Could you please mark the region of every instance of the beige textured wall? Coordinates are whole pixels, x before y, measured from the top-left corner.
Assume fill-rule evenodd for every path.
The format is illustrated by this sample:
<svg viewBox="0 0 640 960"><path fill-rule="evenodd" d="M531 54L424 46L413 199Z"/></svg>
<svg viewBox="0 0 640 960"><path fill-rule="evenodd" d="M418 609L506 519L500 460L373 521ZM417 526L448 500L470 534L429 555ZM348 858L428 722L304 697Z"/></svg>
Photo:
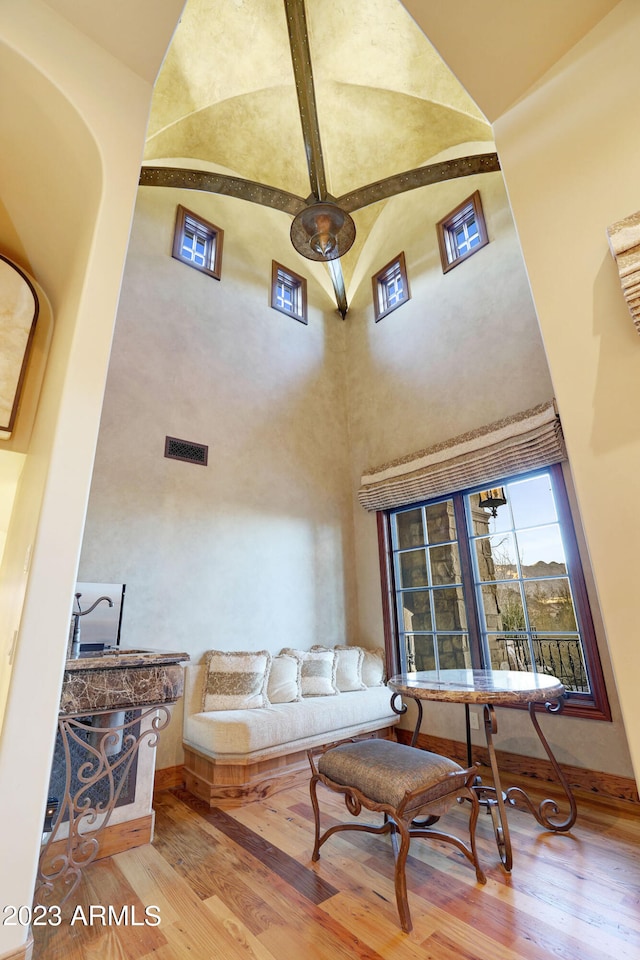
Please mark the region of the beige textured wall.
<svg viewBox="0 0 640 960"><path fill-rule="evenodd" d="M353 493L357 491L363 470L418 450L551 398L553 394L535 315L501 175L497 173L452 182L395 198L386 208L368 241L367 260L371 270L364 269L352 300L347 336L349 422L351 439ZM434 224L476 190L480 189L490 243L467 261L443 275ZM381 606L375 520L356 503L355 516L358 551L359 620L362 637L369 642L382 642ZM374 323L370 275L403 250L405 254L412 299L378 322Z"/></svg>
<svg viewBox="0 0 640 960"><path fill-rule="evenodd" d="M123 645L187 651L196 662L207 648L241 650L342 643L352 638L355 611L344 377L344 324L313 275L327 269L302 259L289 244L287 215L228 198L145 187L139 190L110 367L78 579L128 583L123 622ZM170 257L176 206L180 202L225 230L221 281L215 281ZM272 258L308 277L309 321L308 327L269 307ZM207 468L163 458L166 435L209 445ZM182 763L179 716L159 742L159 767Z"/></svg>
<svg viewBox="0 0 640 960"><path fill-rule="evenodd" d="M282 215L227 198L145 188L139 190L112 355L78 579L128 582L123 641L126 645L185 650L197 661L207 648L256 649L348 640L378 646L383 640L375 519L354 501L362 469L531 406L554 395L520 250L501 175L491 174L400 197L389 203L367 242L349 291L351 307L346 324L336 317L320 269L293 254ZM562 761L629 776L631 766L613 688L614 724L552 717L545 730ZM445 276L441 272L434 223L478 187L481 191L491 244ZM182 202L226 230L222 282L211 280L170 257L176 203ZM309 276L310 322L307 328L269 308L271 257ZM373 321L370 276L401 250L406 254L413 299L379 323ZM541 756L527 717L508 710L501 721L501 747ZM163 458L166 434L209 444L209 467L201 468ZM440 705L426 710L429 729L444 736L463 735L463 712ZM180 705L157 751L159 768L182 763Z"/></svg>
<svg viewBox="0 0 640 960"><path fill-rule="evenodd" d="M630 748L637 778L640 782L640 647L638 643L636 553L640 532L638 502L640 463L640 343L620 289L617 269L608 248L606 229L610 224L640 209L637 159L640 152L640 129L637 119L640 109L640 10L635 0L624 0L515 107L496 123L496 136L539 317L569 449L577 493L597 584Z"/></svg>
<svg viewBox="0 0 640 960"><path fill-rule="evenodd" d="M368 242L367 261L372 269L362 272L361 281L354 293L347 328L348 403L352 461L352 489L355 496L363 470L527 408L554 395L521 252L501 174L492 174L459 181L395 199L386 209ZM615 722L611 724L568 718L544 718L545 732L563 762L631 777L632 771L613 683L610 690ZM383 643L380 583L375 518L354 502L359 639L368 644ZM444 276L441 270L434 224L477 188L481 192L490 244ZM401 251L405 251L412 299L376 324L373 319L370 276ZM501 711L500 748L535 756L544 756L525 713ZM437 735L464 738L464 714L460 707L426 704L424 728ZM601 631L606 673L606 642Z"/></svg>

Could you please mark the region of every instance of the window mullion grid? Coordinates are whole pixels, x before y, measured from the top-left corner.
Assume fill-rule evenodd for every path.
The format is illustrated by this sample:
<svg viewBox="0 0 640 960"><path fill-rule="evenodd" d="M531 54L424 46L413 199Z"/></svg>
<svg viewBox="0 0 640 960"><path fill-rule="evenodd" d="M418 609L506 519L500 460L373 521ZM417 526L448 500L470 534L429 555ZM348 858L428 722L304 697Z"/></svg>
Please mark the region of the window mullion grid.
<svg viewBox="0 0 640 960"><path fill-rule="evenodd" d="M563 712L586 718L610 720L611 714L578 545L575 535L561 466L557 464L547 468L551 477L558 524L562 535L568 579L577 623L577 635L583 667L587 670L589 690L585 693L571 691ZM470 490L451 495L456 523L459 552L463 601L466 609L471 662L474 669L492 669L488 648L488 632L482 626L482 581L479 573L474 542L482 535L474 535L470 498L475 490ZM403 623L398 615L400 592L394 558L397 552L397 544L392 544L391 530L395 528L394 516L398 511L378 513L378 523L384 610L392 615L385 617L385 638L388 660L395 670L400 667L401 644L404 640ZM517 566L528 640L532 644L533 633L527 612L519 550L517 553ZM574 638L574 634L566 631L546 631L556 636ZM527 475L503 479L502 486L513 480L527 479ZM424 511L429 504L414 504ZM436 609L432 606L432 625ZM531 650L532 665L536 662Z"/></svg>
<svg viewBox="0 0 640 960"><path fill-rule="evenodd" d="M397 647L400 668L405 671L408 669L407 662L407 656L406 633L404 627L404 618L402 596L404 589L401 576L400 563L402 554L397 548L396 540L397 530L395 521L391 523L392 537L392 563L391 568L393 579L392 591L397 600L400 593L400 602L395 603L395 615Z"/></svg>
<svg viewBox="0 0 640 960"><path fill-rule="evenodd" d="M439 670L440 665L438 636L436 628L435 609L435 590L433 582L433 576L431 564L431 553L428 541L427 512L425 507L422 508L423 526L425 533L425 560L427 575L427 588L429 595L429 605L434 662L435 669Z"/></svg>
<svg viewBox="0 0 640 960"><path fill-rule="evenodd" d="M474 572L471 550L470 531L471 518L466 516L464 496L456 493L453 497L455 519L458 536L463 597L467 614L467 624L472 664L475 669L484 669L486 655L481 638L480 622L475 585L476 578Z"/></svg>
<svg viewBox="0 0 640 960"><path fill-rule="evenodd" d="M507 505L509 513L510 527L510 532L512 536L515 549L515 560L518 583L525 624L525 628L532 672L536 673L538 672L536 663L535 652L533 644L533 632L530 620L524 587L525 579L523 575L520 553L519 541L515 525L510 497L508 494L507 499ZM508 490L508 483L505 488Z"/></svg>

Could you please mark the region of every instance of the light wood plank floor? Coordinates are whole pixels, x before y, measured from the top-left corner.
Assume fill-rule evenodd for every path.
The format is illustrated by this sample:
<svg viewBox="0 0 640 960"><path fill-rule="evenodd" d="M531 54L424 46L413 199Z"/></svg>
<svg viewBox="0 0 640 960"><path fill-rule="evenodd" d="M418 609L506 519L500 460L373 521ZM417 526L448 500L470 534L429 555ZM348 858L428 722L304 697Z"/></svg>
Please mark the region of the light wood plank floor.
<svg viewBox="0 0 640 960"><path fill-rule="evenodd" d="M476 885L474 869L452 846L417 840L412 843L407 872L414 929L408 936L399 929L393 885L393 860L389 838L353 833L332 837L322 849L320 862L311 864L312 814L307 787L299 787L233 811L212 810L180 790L165 791L156 797L155 842L91 865L60 925L35 928L34 960L267 960L575 960L638 960L640 956L640 814L630 803L605 806L580 798L578 820L570 834L548 834L525 811L509 811L515 863L510 876L500 866L488 814L481 813L478 832L480 858L488 878L486 886ZM88 922L90 906L112 906L117 914L127 905L130 923L110 926L96 915L92 925ZM326 823L348 817L340 800L323 789L318 792ZM441 826L464 832L468 814L464 806L452 809ZM145 908L157 907L162 921L156 926L145 925Z"/></svg>

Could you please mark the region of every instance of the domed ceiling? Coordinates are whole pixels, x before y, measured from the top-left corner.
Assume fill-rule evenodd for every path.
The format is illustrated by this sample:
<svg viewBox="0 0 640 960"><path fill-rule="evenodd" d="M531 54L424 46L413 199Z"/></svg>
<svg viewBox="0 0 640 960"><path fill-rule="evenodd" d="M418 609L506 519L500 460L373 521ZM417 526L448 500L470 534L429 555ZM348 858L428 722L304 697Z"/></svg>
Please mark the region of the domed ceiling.
<svg viewBox="0 0 640 960"><path fill-rule="evenodd" d="M408 189L429 190L429 184L454 177L499 169L487 120L398 0L188 0L156 83L145 150L141 184L210 190L283 210L283 229L290 230L291 218L315 201L334 201L355 219L356 241L351 251L331 266L338 307L345 315L344 276L349 277L368 232L389 197Z"/></svg>

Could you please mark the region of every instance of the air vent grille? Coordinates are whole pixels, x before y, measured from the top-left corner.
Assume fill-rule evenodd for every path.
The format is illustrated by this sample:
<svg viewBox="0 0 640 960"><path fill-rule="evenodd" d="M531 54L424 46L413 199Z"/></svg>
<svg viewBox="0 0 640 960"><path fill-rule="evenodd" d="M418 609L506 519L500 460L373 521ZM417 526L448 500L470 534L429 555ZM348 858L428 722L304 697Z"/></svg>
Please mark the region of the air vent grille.
<svg viewBox="0 0 640 960"><path fill-rule="evenodd" d="M175 459L206 466L208 459L208 446L172 437L167 436L165 440L165 457Z"/></svg>

